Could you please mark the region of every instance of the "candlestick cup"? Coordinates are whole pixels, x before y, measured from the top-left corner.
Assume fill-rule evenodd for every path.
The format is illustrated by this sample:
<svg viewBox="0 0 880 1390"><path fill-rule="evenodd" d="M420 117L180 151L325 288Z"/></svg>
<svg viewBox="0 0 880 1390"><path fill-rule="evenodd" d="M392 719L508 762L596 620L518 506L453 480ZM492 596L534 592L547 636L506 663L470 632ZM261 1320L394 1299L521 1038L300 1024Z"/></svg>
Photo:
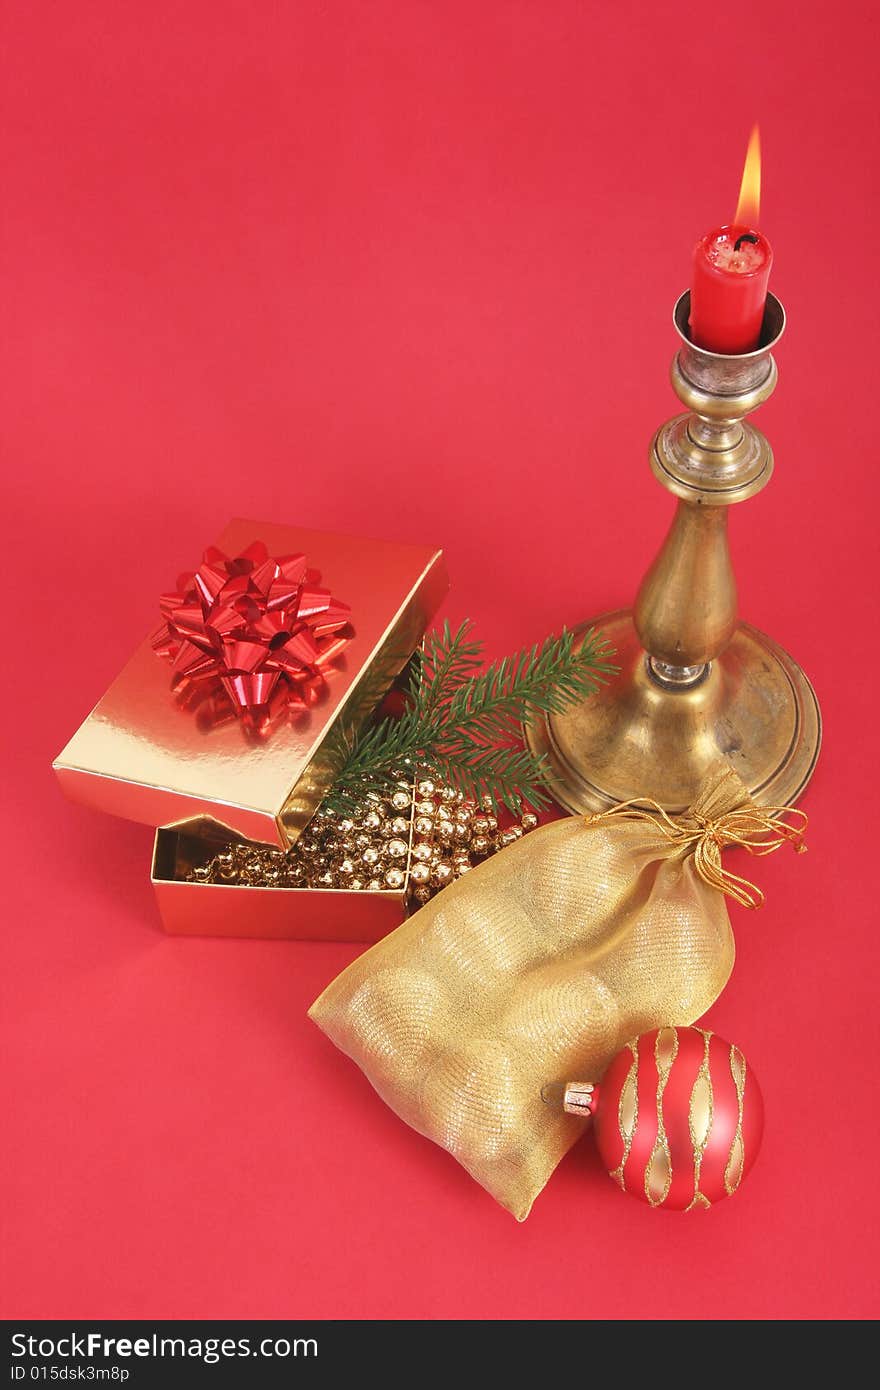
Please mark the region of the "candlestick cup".
<svg viewBox="0 0 880 1390"><path fill-rule="evenodd" d="M772 352L782 334L786 318L781 303L769 293L759 346L753 352L725 355L698 348L689 337L690 292L677 301L673 320L681 342L672 365L672 385L688 411L663 425L653 439L649 460L656 479L679 500L670 529L638 592L634 607L590 618L580 629L599 628L615 647L619 671L595 696L561 714L536 719L525 732L531 749L545 755L552 771L554 796L572 812L595 812L632 798L653 798L670 812L683 811L691 802L708 769L722 757L733 765L758 805L791 805L799 798L815 768L821 740L821 715L813 688L799 665L770 637L739 621L735 580L728 547L728 508L757 494L770 480L774 459L767 439L745 418L772 395L778 376Z"/></svg>

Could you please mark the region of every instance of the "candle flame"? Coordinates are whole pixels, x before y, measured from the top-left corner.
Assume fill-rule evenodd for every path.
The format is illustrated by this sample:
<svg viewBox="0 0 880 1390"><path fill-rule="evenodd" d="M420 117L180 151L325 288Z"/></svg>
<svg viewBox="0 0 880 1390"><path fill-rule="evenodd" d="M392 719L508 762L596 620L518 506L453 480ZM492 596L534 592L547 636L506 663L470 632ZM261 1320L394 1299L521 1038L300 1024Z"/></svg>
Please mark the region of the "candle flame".
<svg viewBox="0 0 880 1390"><path fill-rule="evenodd" d="M734 224L739 227L756 227L759 219L761 187L761 160L759 127L755 124L750 137L743 172L739 197L734 220Z"/></svg>

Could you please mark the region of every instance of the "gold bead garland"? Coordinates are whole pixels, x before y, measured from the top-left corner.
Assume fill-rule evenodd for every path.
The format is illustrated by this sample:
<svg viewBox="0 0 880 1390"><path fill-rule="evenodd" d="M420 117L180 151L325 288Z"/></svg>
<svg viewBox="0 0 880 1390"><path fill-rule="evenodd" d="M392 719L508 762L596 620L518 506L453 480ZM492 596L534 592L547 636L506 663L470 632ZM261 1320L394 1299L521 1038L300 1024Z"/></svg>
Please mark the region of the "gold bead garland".
<svg viewBox="0 0 880 1390"><path fill-rule="evenodd" d="M207 862L189 869L187 881L232 886L287 888L332 888L353 891L399 891L408 883L408 907L412 912L476 864L510 844L537 825L538 816L527 812L516 822L501 830L490 798L482 797L479 803L425 776L418 778L414 794L411 780L403 770L390 794L369 792L358 814L341 817L319 809L296 844L285 851L242 843L229 843ZM413 831L412 849L409 843L411 815Z"/></svg>

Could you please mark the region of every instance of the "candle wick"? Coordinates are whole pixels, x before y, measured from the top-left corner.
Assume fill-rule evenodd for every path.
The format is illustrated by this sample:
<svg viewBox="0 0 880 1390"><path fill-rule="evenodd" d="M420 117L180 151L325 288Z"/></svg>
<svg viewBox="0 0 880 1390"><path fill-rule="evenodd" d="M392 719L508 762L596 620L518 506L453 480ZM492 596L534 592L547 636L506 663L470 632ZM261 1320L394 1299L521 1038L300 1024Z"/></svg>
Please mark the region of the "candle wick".
<svg viewBox="0 0 880 1390"><path fill-rule="evenodd" d="M759 243L759 236L752 232L747 232L740 235L735 241L734 246L734 250L738 252L743 242L749 242L756 245Z"/></svg>

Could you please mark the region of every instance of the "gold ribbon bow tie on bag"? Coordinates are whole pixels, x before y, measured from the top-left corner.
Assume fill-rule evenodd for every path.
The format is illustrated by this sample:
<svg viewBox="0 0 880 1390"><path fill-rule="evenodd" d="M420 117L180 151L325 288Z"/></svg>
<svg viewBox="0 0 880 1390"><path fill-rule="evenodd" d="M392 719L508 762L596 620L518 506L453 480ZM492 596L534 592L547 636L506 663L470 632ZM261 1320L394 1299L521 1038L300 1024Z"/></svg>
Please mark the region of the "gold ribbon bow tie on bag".
<svg viewBox="0 0 880 1390"><path fill-rule="evenodd" d="M765 895L757 885L723 867L720 850L728 846L740 847L755 857L763 857L790 843L797 853L807 852L803 837L808 825L808 818L804 812L788 807L759 807L753 804L724 812L713 819L696 811L674 818L652 799L640 798L619 804L606 811L587 816L584 821L588 826L597 825L615 818L632 821L649 821L676 848L687 854L692 852L695 869L704 882L729 896L746 908L756 909L764 903Z"/></svg>

